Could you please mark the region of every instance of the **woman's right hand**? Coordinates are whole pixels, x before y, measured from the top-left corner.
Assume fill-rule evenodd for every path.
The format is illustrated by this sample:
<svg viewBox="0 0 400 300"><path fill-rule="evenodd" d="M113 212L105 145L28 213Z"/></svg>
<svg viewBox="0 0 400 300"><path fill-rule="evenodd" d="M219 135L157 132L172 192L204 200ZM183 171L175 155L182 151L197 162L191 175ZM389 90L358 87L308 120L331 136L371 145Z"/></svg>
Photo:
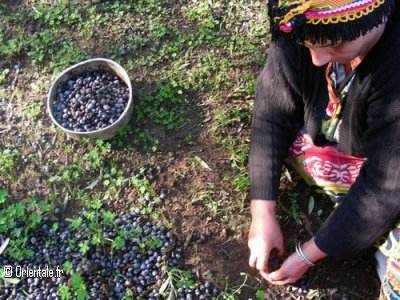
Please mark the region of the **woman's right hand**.
<svg viewBox="0 0 400 300"><path fill-rule="evenodd" d="M248 246L250 249L250 254L249 263L250 267L256 268L265 277L271 272L279 267L276 260L282 261L284 257L285 253L283 238L280 226L275 215L275 210L276 202L267 200L251 200L251 211L252 219L248 237Z"/></svg>

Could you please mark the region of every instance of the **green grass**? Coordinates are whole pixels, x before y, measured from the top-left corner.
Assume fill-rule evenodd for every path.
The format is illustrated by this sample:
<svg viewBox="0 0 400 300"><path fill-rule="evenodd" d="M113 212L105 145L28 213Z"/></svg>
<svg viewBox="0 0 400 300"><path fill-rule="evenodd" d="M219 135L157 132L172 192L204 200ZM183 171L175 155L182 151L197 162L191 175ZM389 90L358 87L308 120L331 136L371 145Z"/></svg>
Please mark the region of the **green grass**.
<svg viewBox="0 0 400 300"><path fill-rule="evenodd" d="M7 253L13 258L18 261L20 261L26 257L29 257L33 255L30 249L26 249L24 246L28 239L30 231L35 229L40 223L44 215L48 213L50 209L50 205L44 201L40 201L34 198L27 199L26 203L16 202L18 203L11 203L7 201L8 195L8 190L4 189L0 191L0 234L4 234L10 238L10 241L7 247ZM22 224L25 225L23 230L18 226Z"/></svg>
<svg viewBox="0 0 400 300"><path fill-rule="evenodd" d="M63 0L55 1L27 0L18 5L0 3L0 97L10 100L17 107L13 112L23 123L11 126L11 130L21 131L25 138L24 144L27 149L11 146L13 135L1 137L0 166L0 187L14 200L18 199L23 207L16 204L2 205L0 213L15 216L8 221L14 222L27 210L28 226L35 226L35 218L52 212L55 207L68 207L74 205L96 212L100 204L111 203L129 192L139 198L149 197L151 201L135 204L142 213L156 219L162 219L161 203L154 185L145 178L132 178L127 170L130 166L139 169L149 162L155 161L169 150L164 144L169 137L180 139L179 145L192 151L199 148L199 135L206 136L208 145L214 145L228 162L225 174L219 179L224 184L211 184L205 180L199 185L188 187L186 206L202 205L217 223L240 229L246 217L232 221L231 215L246 209L249 182L247 174L248 136L256 76L265 61L265 49L268 42L265 5L263 1L222 0L174 1L137 0L97 1ZM45 98L51 82L64 68L82 60L99 56L111 58L119 63L128 71L134 87L135 101L134 123L128 125L109 141L84 142L78 143L65 139L63 133L50 124L45 113ZM30 197L27 190L23 199L17 198L17 187L24 186L29 177L46 182L37 198ZM206 172L202 166L191 161L187 170L173 170L176 181L188 179L192 172ZM93 224L93 237L96 243L102 243L99 230L110 215L88 220ZM23 233L16 232L8 248L13 251L25 242ZM238 289L227 285L225 299L234 299L239 293ZM78 276L71 288L75 292L82 288ZM31 213L33 208L45 204L39 216ZM131 159L130 153L142 153L142 160ZM72 291L65 287L59 292L66 297ZM17 259L29 254L16 251ZM13 232L13 223L8 223L5 227ZM13 66L17 64L21 71L17 75ZM21 167L20 174L16 174L16 163ZM84 252L86 247L83 243L79 248ZM113 247L121 247L118 240ZM180 277L187 273L176 272Z"/></svg>
<svg viewBox="0 0 400 300"><path fill-rule="evenodd" d="M14 168L16 164L16 161L19 155L19 153L17 149L10 145L6 145L8 146L3 147L1 151L0 152L0 174L7 180L11 180L14 178L15 174Z"/></svg>

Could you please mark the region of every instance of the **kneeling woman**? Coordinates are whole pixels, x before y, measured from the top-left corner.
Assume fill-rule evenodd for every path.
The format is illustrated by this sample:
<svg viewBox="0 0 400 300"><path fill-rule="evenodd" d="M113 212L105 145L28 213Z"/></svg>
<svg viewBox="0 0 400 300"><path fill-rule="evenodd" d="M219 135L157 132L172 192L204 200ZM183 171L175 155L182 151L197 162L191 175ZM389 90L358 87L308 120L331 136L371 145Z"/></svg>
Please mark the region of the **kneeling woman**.
<svg viewBox="0 0 400 300"><path fill-rule="evenodd" d="M285 0L269 0L268 5L272 38L266 65L258 79L253 117L250 158L251 202L252 221L250 228L248 244L250 248L249 265L258 269L267 280L275 284L286 284L295 282L313 265L328 255L339 258L349 258L374 245L384 236L389 237L377 253L382 284L381 297L388 300L400 294L400 278L396 277L400 262L400 252L397 226L400 209L400 11L398 0ZM271 251L275 249L284 260L285 254L283 235L275 214L275 209L282 166L285 160L297 170L309 184L314 185L328 194L339 204L317 232L313 238L296 248L296 252L286 258L278 270L272 271L268 265Z"/></svg>

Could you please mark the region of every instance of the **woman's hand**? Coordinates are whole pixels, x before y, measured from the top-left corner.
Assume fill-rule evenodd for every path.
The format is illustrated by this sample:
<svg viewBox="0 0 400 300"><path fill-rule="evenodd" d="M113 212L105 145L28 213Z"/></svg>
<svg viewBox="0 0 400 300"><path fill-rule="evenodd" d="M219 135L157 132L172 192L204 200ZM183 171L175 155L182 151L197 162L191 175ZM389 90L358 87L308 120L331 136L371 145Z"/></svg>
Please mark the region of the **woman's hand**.
<svg viewBox="0 0 400 300"><path fill-rule="evenodd" d="M297 281L306 273L310 266L304 263L299 257L297 253L293 253L287 258L279 269L269 274L262 274L263 277L268 281L273 284L282 285L293 283Z"/></svg>
<svg viewBox="0 0 400 300"><path fill-rule="evenodd" d="M306 272L310 267L310 266L302 260L299 255L295 252L287 258L279 269L265 276L262 274L265 279L271 283L279 285L283 285L293 283L299 280ZM304 255L310 262L315 263L319 260L327 256L326 253L322 252L316 245L313 238L311 240L302 245L301 248Z"/></svg>
<svg viewBox="0 0 400 300"><path fill-rule="evenodd" d="M280 267L272 260L277 260L281 261L285 252L282 233L279 224L276 219L275 212L275 201L263 200L251 200L251 208L252 220L248 237L248 244L250 251L249 266L255 268L260 271L263 276L267 276L272 270Z"/></svg>

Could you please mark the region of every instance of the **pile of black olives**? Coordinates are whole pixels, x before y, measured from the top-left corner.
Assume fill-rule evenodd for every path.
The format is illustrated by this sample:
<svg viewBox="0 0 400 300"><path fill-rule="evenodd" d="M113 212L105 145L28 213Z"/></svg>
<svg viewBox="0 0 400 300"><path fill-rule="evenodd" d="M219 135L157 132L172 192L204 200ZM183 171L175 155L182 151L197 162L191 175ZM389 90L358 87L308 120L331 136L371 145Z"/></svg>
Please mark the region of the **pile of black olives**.
<svg viewBox="0 0 400 300"><path fill-rule="evenodd" d="M58 89L52 109L53 115L55 119L63 128L77 132L86 132L95 131L110 126L118 120L126 108L129 100L129 90L126 84L116 75L110 72L101 71L95 72L86 72L72 78L62 87Z"/></svg>
<svg viewBox="0 0 400 300"><path fill-rule="evenodd" d="M15 270L36 270L49 268L53 270L53 276L48 278L25 277L16 285L5 282L4 286L0 291L0 299L65 299L61 290L67 289L70 294L70 299L77 299L83 290L86 295L85 299L141 299L156 300L165 299L170 296L171 290L159 290L168 277L168 270L180 266L183 253L181 241L163 225L157 225L142 219L140 215L135 213L127 213L115 218L112 224L93 229L93 222L87 219L81 214L83 222L79 225L74 227L72 222L60 221L51 221L46 217L36 230L29 234L25 247L32 250L33 255L21 261L17 261L4 253L0 257L0 267L11 266L14 271L14 276L18 275ZM181 286L173 291L175 299L211 299L218 296L219 292L213 284L208 281L191 286ZM80 292L73 282L73 274L79 274L84 283ZM113 248L110 243L118 238L123 240L120 248ZM97 232L101 228L101 242L95 240L93 231ZM101 220L101 211L94 218ZM82 245L86 245L86 249L82 252Z"/></svg>

